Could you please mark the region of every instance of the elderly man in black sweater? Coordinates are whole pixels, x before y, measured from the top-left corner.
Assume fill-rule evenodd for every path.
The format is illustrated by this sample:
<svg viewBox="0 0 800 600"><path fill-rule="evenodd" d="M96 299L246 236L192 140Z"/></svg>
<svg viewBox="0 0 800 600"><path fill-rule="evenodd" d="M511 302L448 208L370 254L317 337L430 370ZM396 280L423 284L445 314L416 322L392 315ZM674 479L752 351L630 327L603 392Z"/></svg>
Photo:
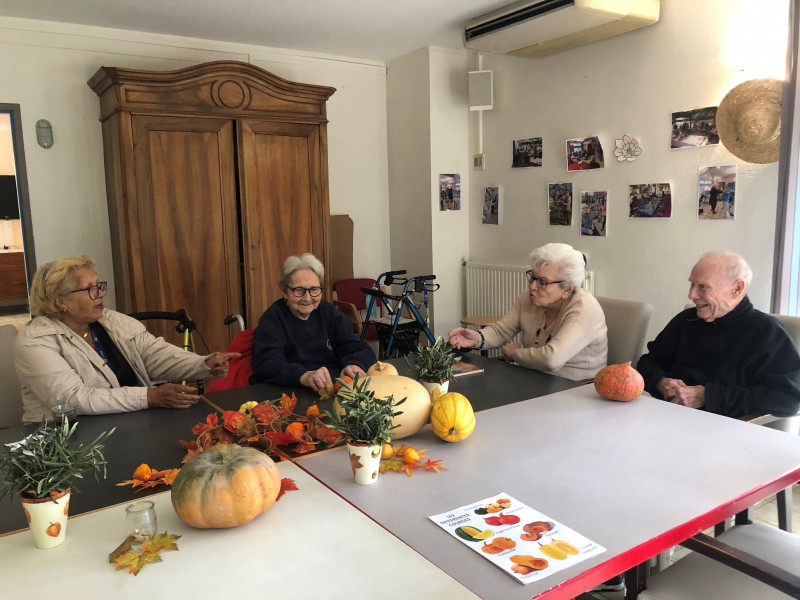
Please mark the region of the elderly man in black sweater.
<svg viewBox="0 0 800 600"><path fill-rule="evenodd" d="M700 259L691 272L689 298L696 306L679 313L648 346L648 352L640 358L636 369L644 376L646 390L653 396L678 404L736 418L756 412L765 412L780 416L791 416L800 410L800 355L782 324L773 317L754 309L746 294L753 273L742 257L731 253L710 253Z"/></svg>

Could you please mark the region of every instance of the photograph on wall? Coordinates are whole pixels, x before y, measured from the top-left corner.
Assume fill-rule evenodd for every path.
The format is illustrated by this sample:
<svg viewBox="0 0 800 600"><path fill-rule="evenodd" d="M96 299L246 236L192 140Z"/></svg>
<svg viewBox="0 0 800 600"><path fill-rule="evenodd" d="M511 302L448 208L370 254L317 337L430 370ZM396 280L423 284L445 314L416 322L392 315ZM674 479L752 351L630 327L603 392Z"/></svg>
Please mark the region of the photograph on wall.
<svg viewBox="0 0 800 600"><path fill-rule="evenodd" d="M669 218L671 215L671 189L669 183L653 183L647 184L629 185L629 217L634 218Z"/></svg>
<svg viewBox="0 0 800 600"><path fill-rule="evenodd" d="M606 236L607 191L601 191L589 192L583 191L580 196L581 212L581 236Z"/></svg>
<svg viewBox="0 0 800 600"><path fill-rule="evenodd" d="M671 148L675 149L719 144L719 137L717 133L716 120L717 107L706 107L693 110L672 113Z"/></svg>
<svg viewBox="0 0 800 600"><path fill-rule="evenodd" d="M586 138L580 138L570 139L566 141L567 164L567 171L577 171L591 169L604 168L604 157L602 147L597 137L588 137Z"/></svg>
<svg viewBox="0 0 800 600"><path fill-rule="evenodd" d="M440 211L453 210L461 210L461 199L460 178L460 174L440 174L439 178L440 186Z"/></svg>
<svg viewBox="0 0 800 600"><path fill-rule="evenodd" d="M572 203L572 183L554 183L548 185L548 201L549 225L571 225Z"/></svg>
<svg viewBox="0 0 800 600"><path fill-rule="evenodd" d="M497 225L499 222L499 187L493 186L495 187L484 187L484 197L482 211L482 224L490 224Z"/></svg>
<svg viewBox="0 0 800 600"><path fill-rule="evenodd" d="M734 219L734 211L735 191L737 168L734 164L724 166L711 166L699 168L698 187L698 219L704 220L711 219Z"/></svg>
<svg viewBox="0 0 800 600"><path fill-rule="evenodd" d="M542 138L533 138L517 140L513 140L513 147L512 168L531 167L541 167L543 154L542 143Z"/></svg>

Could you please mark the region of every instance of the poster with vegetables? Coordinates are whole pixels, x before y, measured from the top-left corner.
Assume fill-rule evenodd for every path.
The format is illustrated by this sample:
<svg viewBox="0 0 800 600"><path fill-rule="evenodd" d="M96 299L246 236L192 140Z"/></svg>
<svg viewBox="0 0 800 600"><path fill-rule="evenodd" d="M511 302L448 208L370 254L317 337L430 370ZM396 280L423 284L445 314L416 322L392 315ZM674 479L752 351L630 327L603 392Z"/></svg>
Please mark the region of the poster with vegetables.
<svg viewBox="0 0 800 600"><path fill-rule="evenodd" d="M529 584L607 550L575 531L503 493L493 496L442 514L430 516L431 520L453 536L479 553L523 584Z"/></svg>

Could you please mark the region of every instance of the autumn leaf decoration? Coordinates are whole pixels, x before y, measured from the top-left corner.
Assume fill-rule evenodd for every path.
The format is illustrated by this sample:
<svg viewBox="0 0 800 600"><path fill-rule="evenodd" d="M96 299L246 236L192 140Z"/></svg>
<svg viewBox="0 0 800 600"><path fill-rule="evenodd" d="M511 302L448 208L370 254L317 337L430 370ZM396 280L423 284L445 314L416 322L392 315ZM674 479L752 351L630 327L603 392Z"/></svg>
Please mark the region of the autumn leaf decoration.
<svg viewBox="0 0 800 600"><path fill-rule="evenodd" d="M196 437L194 441L179 441L187 453L183 462L218 443L235 443L242 446L252 447L272 454L278 446L288 446L295 454L303 454L324 446L336 444L341 440L341 434L325 425L317 407L313 405L302 417L293 414L297 401L296 396L283 394L280 399L263 401L259 403L252 401L242 404L238 411L224 411L221 416L214 414L207 415L205 422L196 424L192 431Z"/></svg>
<svg viewBox="0 0 800 600"><path fill-rule="evenodd" d="M136 539L134 535L129 535L114 551L109 554L109 563L116 565L115 570L128 569L129 573L137 575L145 565L163 561L158 552L163 551L178 550L177 541L181 536L166 532L162 534L155 534L151 540L144 541L141 546L141 551L137 552L133 546Z"/></svg>
<svg viewBox="0 0 800 600"><path fill-rule="evenodd" d="M442 460L431 460L426 456L427 449L419 450L413 447L409 447L404 444L392 446L390 455L383 461L379 468L380 473L385 473L388 471L394 471L400 473L406 473L408 477L412 477L413 471L418 469L429 470L437 472L441 469L446 470L450 470L440 462Z"/></svg>
<svg viewBox="0 0 800 600"><path fill-rule="evenodd" d="M120 486L130 485L137 491L155 487L159 485L172 485L173 482L180 469L170 469L161 471L152 469L146 463L142 463L134 472L133 479L124 481L115 485Z"/></svg>

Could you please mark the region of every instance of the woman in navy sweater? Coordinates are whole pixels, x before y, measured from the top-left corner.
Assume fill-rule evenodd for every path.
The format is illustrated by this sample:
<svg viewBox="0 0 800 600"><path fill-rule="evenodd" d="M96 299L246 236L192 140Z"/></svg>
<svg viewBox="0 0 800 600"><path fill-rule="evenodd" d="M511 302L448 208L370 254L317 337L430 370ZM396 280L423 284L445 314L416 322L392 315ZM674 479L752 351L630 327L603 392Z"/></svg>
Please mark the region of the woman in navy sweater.
<svg viewBox="0 0 800 600"><path fill-rule="evenodd" d="M353 377L357 374L363 376L366 369L376 361L373 350L353 333L350 322L337 308L322 299L322 284L324 280L324 268L320 261L309 252L300 256L291 256L284 262L280 284L284 297L273 303L261 317L255 331L252 360L253 377L255 381L287 386L303 385L317 390L333 383L331 372L341 370L341 375Z"/></svg>

